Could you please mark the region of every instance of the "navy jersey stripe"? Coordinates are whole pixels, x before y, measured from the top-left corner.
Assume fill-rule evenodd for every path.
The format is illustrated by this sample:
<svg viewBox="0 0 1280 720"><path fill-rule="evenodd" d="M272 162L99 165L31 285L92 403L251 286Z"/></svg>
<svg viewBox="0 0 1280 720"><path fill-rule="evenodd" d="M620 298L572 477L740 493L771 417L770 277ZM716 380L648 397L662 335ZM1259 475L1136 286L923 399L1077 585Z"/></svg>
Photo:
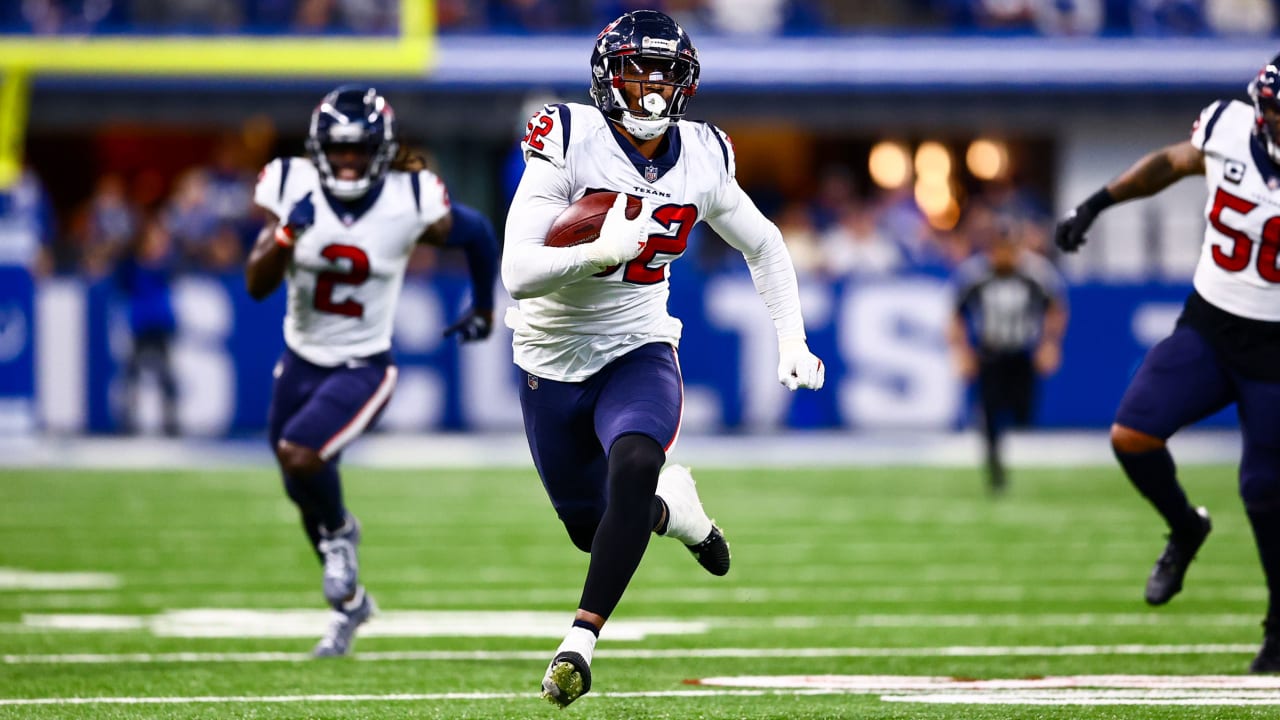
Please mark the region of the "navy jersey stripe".
<svg viewBox="0 0 1280 720"><path fill-rule="evenodd" d="M567 150L570 142L571 130L571 118L570 113L566 105L557 103L556 107L560 118L562 137L562 157L567 157Z"/></svg>
<svg viewBox="0 0 1280 720"><path fill-rule="evenodd" d="M284 197L287 178L289 174L291 166L291 159L286 157L281 159L281 165L282 165L280 182L278 192L278 201L282 202Z"/></svg>
<svg viewBox="0 0 1280 720"><path fill-rule="evenodd" d="M1228 105L1230 101L1224 100L1220 100L1219 105L1210 118L1205 127L1205 132L1203 146L1207 146L1215 126L1220 117Z"/></svg>
<svg viewBox="0 0 1280 720"><path fill-rule="evenodd" d="M726 172L730 172L730 166L729 153L726 145L717 127L710 123L706 123L711 130L713 135L720 146L723 155Z"/></svg>
<svg viewBox="0 0 1280 720"><path fill-rule="evenodd" d="M421 193L420 176L419 172L412 172L410 175L410 179L416 211L419 215L421 212L420 191Z"/></svg>

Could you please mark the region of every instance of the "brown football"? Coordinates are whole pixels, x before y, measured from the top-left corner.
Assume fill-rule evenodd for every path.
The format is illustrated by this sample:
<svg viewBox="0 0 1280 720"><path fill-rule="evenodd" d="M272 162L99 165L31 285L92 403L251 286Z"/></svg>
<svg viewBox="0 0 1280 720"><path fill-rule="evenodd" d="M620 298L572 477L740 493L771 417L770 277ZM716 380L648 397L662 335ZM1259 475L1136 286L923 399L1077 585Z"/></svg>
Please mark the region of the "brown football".
<svg viewBox="0 0 1280 720"><path fill-rule="evenodd" d="M598 238L606 215L615 201L617 193L610 191L591 192L570 205L555 219L547 233L544 245L551 247L568 247L593 242ZM628 196L627 205L627 219L635 219L642 202L636 197Z"/></svg>

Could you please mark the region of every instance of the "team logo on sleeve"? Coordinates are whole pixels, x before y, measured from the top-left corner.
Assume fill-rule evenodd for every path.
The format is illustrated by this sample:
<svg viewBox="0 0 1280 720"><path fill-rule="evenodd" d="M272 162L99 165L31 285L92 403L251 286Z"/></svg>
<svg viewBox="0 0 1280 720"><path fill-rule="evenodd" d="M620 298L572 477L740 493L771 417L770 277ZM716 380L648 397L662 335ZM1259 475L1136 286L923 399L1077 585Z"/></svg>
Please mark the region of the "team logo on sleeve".
<svg viewBox="0 0 1280 720"><path fill-rule="evenodd" d="M1246 172L1246 165L1242 162L1231 160L1226 160L1224 167L1224 175L1225 179L1233 183L1238 184L1244 179Z"/></svg>

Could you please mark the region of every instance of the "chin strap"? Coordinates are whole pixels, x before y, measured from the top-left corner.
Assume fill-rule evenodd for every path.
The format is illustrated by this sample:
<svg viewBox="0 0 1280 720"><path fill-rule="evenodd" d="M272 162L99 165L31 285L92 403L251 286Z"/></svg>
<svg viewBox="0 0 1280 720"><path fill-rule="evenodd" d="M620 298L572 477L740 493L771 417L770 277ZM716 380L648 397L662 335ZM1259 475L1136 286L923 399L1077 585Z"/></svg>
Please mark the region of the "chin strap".
<svg viewBox="0 0 1280 720"><path fill-rule="evenodd" d="M364 196L369 190L372 184L369 178L365 177L359 180L345 181L334 178L326 178L325 187L333 196L346 201L355 200Z"/></svg>
<svg viewBox="0 0 1280 720"><path fill-rule="evenodd" d="M652 119L645 119L637 118L626 112L622 112L621 124L633 136L642 141L652 140L662 135L671 124L671 118L667 117Z"/></svg>

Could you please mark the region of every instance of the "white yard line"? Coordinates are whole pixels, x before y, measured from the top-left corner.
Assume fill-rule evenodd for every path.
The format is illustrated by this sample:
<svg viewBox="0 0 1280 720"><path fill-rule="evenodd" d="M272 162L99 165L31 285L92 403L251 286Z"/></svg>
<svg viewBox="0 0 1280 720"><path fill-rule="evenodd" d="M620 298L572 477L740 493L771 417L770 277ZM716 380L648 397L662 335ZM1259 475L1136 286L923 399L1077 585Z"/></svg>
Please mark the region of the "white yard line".
<svg viewBox="0 0 1280 720"><path fill-rule="evenodd" d="M603 635L610 640L641 640L651 636L703 634L719 629L833 630L839 628L923 628L1168 627L1245 627L1257 622L1252 613L1215 613L1168 615L1148 612L1127 613L1053 613L877 614L818 616L663 618L640 618L611 622ZM326 610L282 609L191 608L148 614L63 613L23 613L20 623L0 623L0 634L143 632L159 637L292 638L314 636L322 631L330 616ZM381 613L360 633L365 637L503 637L558 638L563 635L564 619L562 612L514 610L508 611L422 611L400 610Z"/></svg>
<svg viewBox="0 0 1280 720"><path fill-rule="evenodd" d="M1255 644L1203 644L1169 645L1122 644L1118 645L1027 646L954 646L915 648L851 647L782 649L778 648L608 649L599 650L596 657L641 660L708 658L750 659L777 658L975 657L1146 656L1228 654L1252 654L1258 650ZM0 664L11 665L46 664L100 664L265 663L305 662L311 659L306 653L270 652L215 653L178 652L174 653L136 653L8 654L0 656ZM547 653L541 650L443 651L403 651L359 652L354 655L354 660L368 662L463 661L520 661L545 659Z"/></svg>
<svg viewBox="0 0 1280 720"><path fill-rule="evenodd" d="M151 697L80 697L58 698L20 698L0 699L0 706L73 705L214 704L255 703L399 702L465 700L488 700L537 699L538 695L529 693L477 693L390 694L310 695ZM709 690L675 690L670 691L606 692L592 692L585 698L639 698L739 696L754 697L770 695L814 695L847 694L842 691L820 690Z"/></svg>
<svg viewBox="0 0 1280 720"><path fill-rule="evenodd" d="M884 695L879 698L884 702L942 704L991 705L1074 706L1078 705L1099 706L1269 706L1280 705L1280 698L1273 690L1266 693L1240 693L1221 695L1190 695L1183 697L1164 697L1148 693L1133 697L1117 697L1092 693L932 693L904 695Z"/></svg>
<svg viewBox="0 0 1280 720"><path fill-rule="evenodd" d="M57 572L37 571L8 567L0 567L0 590L9 591L21 590L26 591L40 590L92 590L115 589L121 586L120 577L111 573L89 572Z"/></svg>
<svg viewBox="0 0 1280 720"><path fill-rule="evenodd" d="M1280 678L1213 676L1076 676L1033 680L955 681L948 678L905 676L837 676L849 681L841 687L819 687L613 692L594 692L586 698L672 698L794 696L843 694L878 695L885 702L947 704L1070 705L1168 705L1227 706L1280 705ZM532 693L474 692L470 693L277 695L269 696L215 696L16 698L0 699L0 706L38 706L200 704L245 704L463 701L535 699ZM1094 682L1113 689L1084 689ZM957 689L937 692L929 688L943 689L950 685ZM991 686L997 690L964 690ZM1027 688L1018 690L998 688Z"/></svg>

